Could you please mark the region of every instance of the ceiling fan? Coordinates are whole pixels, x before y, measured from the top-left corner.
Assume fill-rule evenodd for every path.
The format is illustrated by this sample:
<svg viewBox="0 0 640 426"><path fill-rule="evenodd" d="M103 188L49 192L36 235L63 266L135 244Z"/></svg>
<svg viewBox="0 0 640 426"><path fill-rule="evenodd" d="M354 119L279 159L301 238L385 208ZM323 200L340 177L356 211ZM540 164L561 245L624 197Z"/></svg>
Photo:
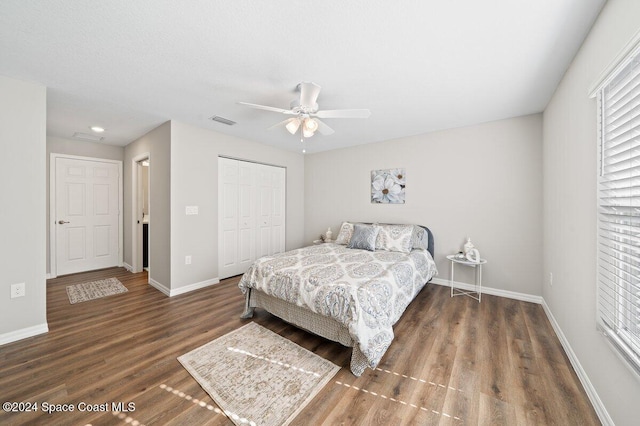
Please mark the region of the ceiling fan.
<svg viewBox="0 0 640 426"><path fill-rule="evenodd" d="M334 133L333 129L319 119L322 118L368 118L371 114L368 109L350 109L328 110L320 110L316 101L322 87L312 82L302 82L297 85L297 89L300 93L299 99L291 102L290 109L286 109L243 102L237 103L253 108L276 112L291 116L269 128L270 129L284 125L287 130L293 135L300 129L302 139L312 137L317 130L323 135L330 135Z"/></svg>

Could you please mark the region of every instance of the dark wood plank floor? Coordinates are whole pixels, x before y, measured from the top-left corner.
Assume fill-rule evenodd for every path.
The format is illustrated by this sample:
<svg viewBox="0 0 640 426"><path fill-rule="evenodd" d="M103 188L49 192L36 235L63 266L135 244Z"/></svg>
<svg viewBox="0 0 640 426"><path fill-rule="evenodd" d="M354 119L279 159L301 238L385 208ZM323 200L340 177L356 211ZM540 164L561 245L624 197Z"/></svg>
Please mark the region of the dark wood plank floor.
<svg viewBox="0 0 640 426"><path fill-rule="evenodd" d="M430 284L417 297L395 328L396 338L376 371L368 370L358 379L349 372L349 351L340 345L303 332L260 310L252 320L343 367L294 421L296 425L326 424L331 425L463 424L512 425L537 424L583 425L600 423L540 305L484 295L481 304L467 297L450 298L447 288ZM0 411L0 424L151 425L231 425L208 396L175 358L248 322L240 319L244 301L237 286L238 278L231 278L209 288L170 298L148 285L146 273L132 274L119 268L49 279L47 295L49 333L0 347L0 400L57 404L135 403L135 408L126 412L69 412L46 414L42 412L10 413ZM68 304L66 285L115 276L129 289L128 293L74 305Z"/></svg>

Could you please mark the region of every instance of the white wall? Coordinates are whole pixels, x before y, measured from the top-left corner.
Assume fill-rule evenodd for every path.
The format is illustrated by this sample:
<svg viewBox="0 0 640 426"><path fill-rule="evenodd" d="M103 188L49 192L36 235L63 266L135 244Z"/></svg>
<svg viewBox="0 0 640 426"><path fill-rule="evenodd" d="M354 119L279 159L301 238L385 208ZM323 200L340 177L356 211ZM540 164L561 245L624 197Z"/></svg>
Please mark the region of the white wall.
<svg viewBox="0 0 640 426"><path fill-rule="evenodd" d="M108 145L102 143L74 140L51 136L47 136L46 141L46 210L47 214L46 229L46 270L48 275L51 271L50 264L50 228L51 222L50 217L50 195L49 191L50 171L50 154L53 153L113 160L122 161L124 156L124 147Z"/></svg>
<svg viewBox="0 0 640 426"><path fill-rule="evenodd" d="M638 423L638 403L640 399L640 381L617 357L596 329L596 312L597 212L596 208L597 154L596 100L588 98L588 89L640 28L640 2L633 0L610 0L604 8L585 42L562 80L544 113L544 138L543 153L544 175L544 277L553 272L553 287L546 282L543 289L543 296L555 318L614 422L618 425L629 425Z"/></svg>
<svg viewBox="0 0 640 426"><path fill-rule="evenodd" d="M218 155L285 167L286 171L286 250L297 248L303 244L304 222L304 158L302 154L294 153L200 128L172 120L171 138L171 290L208 281L218 277L218 256L217 249L218 227ZM198 206L200 214L185 216L185 206ZM192 255L192 264L185 265L185 255ZM152 222L155 214L152 206ZM155 166L152 162L152 174Z"/></svg>
<svg viewBox="0 0 640 426"><path fill-rule="evenodd" d="M0 210L0 222L4 225L0 242L0 344L48 331L46 316L46 230L45 190L46 122L46 88L40 85L20 81L0 76L0 143L2 150L0 157L0 192L2 199ZM10 286L16 283L26 283L26 296L10 300Z"/></svg>
<svg viewBox="0 0 640 426"><path fill-rule="evenodd" d="M470 237L488 263L483 269L483 284L500 289L541 296L542 235L541 174L542 116L537 114L349 148L307 155L305 165L305 242L309 243L330 226L336 235L342 221L414 223L428 226L434 232L436 259L440 278L449 278L449 263L444 257L461 249L466 237ZM406 168L406 205L370 204L370 173L372 169ZM456 270L456 281L473 282L470 271Z"/></svg>

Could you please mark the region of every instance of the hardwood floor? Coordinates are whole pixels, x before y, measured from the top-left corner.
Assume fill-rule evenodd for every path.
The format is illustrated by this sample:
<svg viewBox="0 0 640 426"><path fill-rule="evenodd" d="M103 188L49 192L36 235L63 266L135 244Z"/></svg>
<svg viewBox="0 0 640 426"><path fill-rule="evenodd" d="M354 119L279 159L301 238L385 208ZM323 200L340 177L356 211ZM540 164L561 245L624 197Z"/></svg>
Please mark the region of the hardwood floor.
<svg viewBox="0 0 640 426"><path fill-rule="evenodd" d="M201 290L169 298L147 284L147 273L131 274L120 267L48 280L47 298L49 333L0 346L0 401L39 402L39 412L15 413L0 412L0 424L149 425L231 425L208 396L175 358L248 322L240 319L244 300L237 286L238 276ZM343 367L334 378L297 417L293 424L365 425L430 424L508 425L537 424L587 425L600 423L540 305L484 295L481 304L467 297L449 298L449 288L429 284L409 307L395 328L396 338L376 371L368 370L358 379L348 371L350 350L300 330L259 309L252 320ZM65 286L115 276L130 290L126 293L70 306ZM76 411L51 414L42 413L42 404L74 404ZM109 405L107 412L79 412L80 403ZM127 412L111 412L111 403L136 404Z"/></svg>

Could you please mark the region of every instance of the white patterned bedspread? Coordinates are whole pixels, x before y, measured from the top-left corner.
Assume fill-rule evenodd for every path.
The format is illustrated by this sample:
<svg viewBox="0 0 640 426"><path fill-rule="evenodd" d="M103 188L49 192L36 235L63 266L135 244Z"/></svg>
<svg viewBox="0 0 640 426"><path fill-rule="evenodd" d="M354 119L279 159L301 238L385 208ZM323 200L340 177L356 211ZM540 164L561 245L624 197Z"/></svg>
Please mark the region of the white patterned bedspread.
<svg viewBox="0 0 640 426"><path fill-rule="evenodd" d="M345 325L353 339L367 359L370 367L375 368L391 343L394 336L392 327L401 316L409 304L431 278L438 273L435 264L428 250L415 249L410 253L349 249L344 246L328 243L303 248L258 259L242 277L239 286L244 294L248 288L255 288L267 294L308 309L319 314L330 317Z"/></svg>

